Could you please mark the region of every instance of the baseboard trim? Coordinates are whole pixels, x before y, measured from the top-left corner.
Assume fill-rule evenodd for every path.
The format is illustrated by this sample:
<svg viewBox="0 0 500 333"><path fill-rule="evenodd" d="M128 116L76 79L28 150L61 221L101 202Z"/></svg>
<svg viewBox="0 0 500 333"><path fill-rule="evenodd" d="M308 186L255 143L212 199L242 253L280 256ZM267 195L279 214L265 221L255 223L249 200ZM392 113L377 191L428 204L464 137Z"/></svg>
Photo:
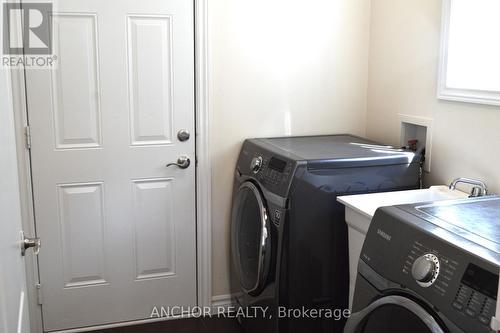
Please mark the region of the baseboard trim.
<svg viewBox="0 0 500 333"><path fill-rule="evenodd" d="M183 318L198 317L198 314L187 314L182 316L170 317L165 317L131 321L103 325L99 325L88 327L56 331L53 333L77 333L98 330L121 327L134 325L151 323L161 321L178 319ZM229 294L213 296L211 299L211 314L222 314L235 311L236 303L235 298L241 294L236 293L234 294Z"/></svg>
<svg viewBox="0 0 500 333"><path fill-rule="evenodd" d="M195 317L198 315L194 314L184 314L186 315L181 315L173 317L165 317L146 319L129 321L121 322L110 324L99 325L80 328L70 329L65 330L53 331L50 333L72 333L93 332L98 331L106 329L116 328L130 326L153 323L156 322L172 320L188 318Z"/></svg>
<svg viewBox="0 0 500 333"><path fill-rule="evenodd" d="M212 305L211 305L213 313L217 313L223 310L224 313L235 310L236 303L235 298L239 295L237 294L226 294L222 295L212 296Z"/></svg>

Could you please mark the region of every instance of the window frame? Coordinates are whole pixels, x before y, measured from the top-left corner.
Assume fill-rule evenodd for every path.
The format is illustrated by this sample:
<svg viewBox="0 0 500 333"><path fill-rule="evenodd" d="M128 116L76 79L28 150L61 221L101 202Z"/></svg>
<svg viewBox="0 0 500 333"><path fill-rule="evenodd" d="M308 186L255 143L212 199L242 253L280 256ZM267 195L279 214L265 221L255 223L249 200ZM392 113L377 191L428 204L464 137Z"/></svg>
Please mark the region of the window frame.
<svg viewBox="0 0 500 333"><path fill-rule="evenodd" d="M451 10L454 0L443 0L442 11L441 42L440 49L439 69L438 70L437 99L441 100L454 101L489 105L500 106L500 92L492 91L468 89L463 89L451 88L446 86L447 79L448 59L449 32L450 28Z"/></svg>

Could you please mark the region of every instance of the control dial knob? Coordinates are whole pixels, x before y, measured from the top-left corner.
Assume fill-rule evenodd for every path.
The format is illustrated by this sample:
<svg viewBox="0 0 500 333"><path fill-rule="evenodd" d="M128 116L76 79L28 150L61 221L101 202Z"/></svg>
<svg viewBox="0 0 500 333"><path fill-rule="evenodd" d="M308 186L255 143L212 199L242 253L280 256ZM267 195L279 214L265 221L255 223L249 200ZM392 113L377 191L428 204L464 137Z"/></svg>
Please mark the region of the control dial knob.
<svg viewBox="0 0 500 333"><path fill-rule="evenodd" d="M259 157L254 157L251 162L250 167L251 171L255 174L259 172L262 166L262 164L263 160L261 156L257 156Z"/></svg>
<svg viewBox="0 0 500 333"><path fill-rule="evenodd" d="M439 260L434 254L425 254L414 261L412 268L412 277L416 280L418 284L424 287L428 287L432 285L436 280L439 273L439 269L440 265Z"/></svg>

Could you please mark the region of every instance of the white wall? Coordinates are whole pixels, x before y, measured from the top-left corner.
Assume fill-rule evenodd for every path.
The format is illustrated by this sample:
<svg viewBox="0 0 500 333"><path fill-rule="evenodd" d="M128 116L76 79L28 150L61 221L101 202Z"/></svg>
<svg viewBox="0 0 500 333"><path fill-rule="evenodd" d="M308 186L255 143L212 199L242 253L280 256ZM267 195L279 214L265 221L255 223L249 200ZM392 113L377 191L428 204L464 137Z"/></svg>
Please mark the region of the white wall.
<svg viewBox="0 0 500 333"><path fill-rule="evenodd" d="M405 1L397 0L374 0L371 5L370 50L367 127L367 137L393 144L399 144L400 126L397 115L399 113L434 118L431 174L427 178L427 184L448 183L455 177L464 176L484 179L494 192L500 193L500 156L497 152L500 145L500 108L463 103L439 101L436 97L436 92L441 20L441 1L431 0Z"/></svg>
<svg viewBox="0 0 500 333"><path fill-rule="evenodd" d="M243 138L274 136L349 132L360 135L365 135L367 69L369 13L369 0L319 0L307 1L285 0L214 0L209 3L212 91L212 136L211 141L213 176L213 217L213 295L229 294L229 219L234 168Z"/></svg>

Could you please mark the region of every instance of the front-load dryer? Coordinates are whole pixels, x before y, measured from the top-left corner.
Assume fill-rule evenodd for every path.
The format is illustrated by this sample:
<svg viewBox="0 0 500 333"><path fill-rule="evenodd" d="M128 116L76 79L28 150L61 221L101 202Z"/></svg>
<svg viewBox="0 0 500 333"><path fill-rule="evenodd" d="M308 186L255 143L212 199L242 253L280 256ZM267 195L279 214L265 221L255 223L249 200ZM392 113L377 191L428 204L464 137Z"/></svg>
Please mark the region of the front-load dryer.
<svg viewBox="0 0 500 333"><path fill-rule="evenodd" d="M383 145L361 138L349 135L330 135L326 136L250 139L245 141L240 153L235 172L231 226L231 245L233 269L235 285L231 287L237 296L237 302L244 316L238 316L246 333L277 332L342 332L346 318L337 314L348 308L348 295L349 285L347 229L344 217L344 206L335 201L338 195L400 190L418 188L420 183L421 156L416 153Z"/></svg>

